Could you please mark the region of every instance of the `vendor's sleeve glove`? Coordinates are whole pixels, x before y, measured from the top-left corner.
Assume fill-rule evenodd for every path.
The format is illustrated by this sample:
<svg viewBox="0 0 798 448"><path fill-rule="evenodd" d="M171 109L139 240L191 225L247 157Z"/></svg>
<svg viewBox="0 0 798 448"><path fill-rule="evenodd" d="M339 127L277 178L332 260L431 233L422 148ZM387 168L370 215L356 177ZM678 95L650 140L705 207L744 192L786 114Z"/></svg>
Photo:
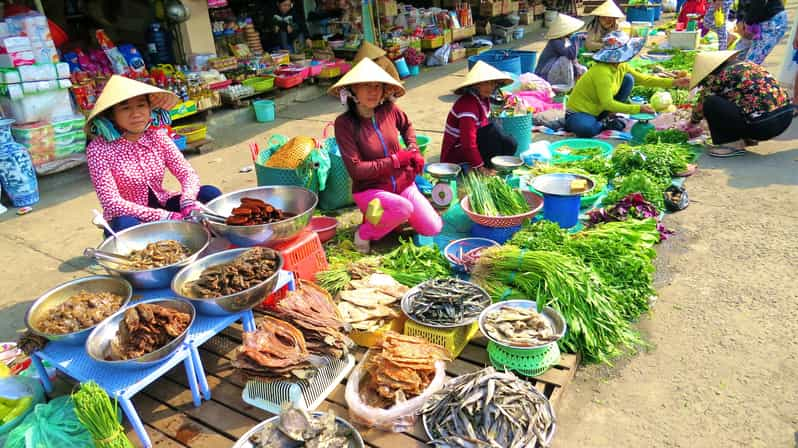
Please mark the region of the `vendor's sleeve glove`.
<svg viewBox="0 0 798 448"><path fill-rule="evenodd" d="M415 168L415 172L417 176L423 173L423 171L425 164L425 160L423 156L420 152L415 152L414 150L413 155L414 153L414 158L412 163Z"/></svg>
<svg viewBox="0 0 798 448"><path fill-rule="evenodd" d="M180 213L183 219L190 217L192 212L195 210L200 210L200 208L193 204L182 208Z"/></svg>
<svg viewBox="0 0 798 448"><path fill-rule="evenodd" d="M404 167L412 163L415 157L414 152L403 150L399 151L395 154L399 162L400 167Z"/></svg>

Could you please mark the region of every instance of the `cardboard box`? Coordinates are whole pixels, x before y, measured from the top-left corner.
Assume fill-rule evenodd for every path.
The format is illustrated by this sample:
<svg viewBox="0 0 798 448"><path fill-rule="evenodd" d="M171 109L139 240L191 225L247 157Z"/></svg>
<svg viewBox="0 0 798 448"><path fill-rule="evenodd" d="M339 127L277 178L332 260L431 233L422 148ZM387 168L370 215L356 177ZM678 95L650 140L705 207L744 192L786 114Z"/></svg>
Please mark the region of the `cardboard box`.
<svg viewBox="0 0 798 448"><path fill-rule="evenodd" d="M483 1L480 5L480 16L485 17L492 17L496 16L501 15L502 11L502 1L494 2L496 1Z"/></svg>
<svg viewBox="0 0 798 448"><path fill-rule="evenodd" d="M511 6L511 0L502 0L502 6L501 13L504 14L508 14L510 10Z"/></svg>
<svg viewBox="0 0 798 448"><path fill-rule="evenodd" d="M468 56L472 56L477 55L483 52L488 51L491 47L487 46L483 46L481 47L471 47L466 49L466 55Z"/></svg>
<svg viewBox="0 0 798 448"><path fill-rule="evenodd" d="M451 50L450 57L450 62L452 62L466 58L467 54L467 50L464 48L455 48Z"/></svg>
<svg viewBox="0 0 798 448"><path fill-rule="evenodd" d="M536 16L543 15L545 12L545 5L541 4L535 4L533 10L533 14Z"/></svg>
<svg viewBox="0 0 798 448"><path fill-rule="evenodd" d="M525 11L527 12L519 13L519 17L520 19L519 23L523 25L529 25L533 24L534 20L534 15L532 11Z"/></svg>
<svg viewBox="0 0 798 448"><path fill-rule="evenodd" d="M486 22L483 24L479 24L476 26L476 30L478 34L483 35L491 35L492 28L490 22Z"/></svg>
<svg viewBox="0 0 798 448"><path fill-rule="evenodd" d="M394 17L398 15L398 5L396 0L380 0L379 7L379 11L382 16L390 17Z"/></svg>
<svg viewBox="0 0 798 448"><path fill-rule="evenodd" d="M444 36L438 36L431 39L421 39L421 49L426 50L436 49L444 45Z"/></svg>
<svg viewBox="0 0 798 448"><path fill-rule="evenodd" d="M506 14L518 13L520 6L518 1L514 1L510 0L509 3L509 10L505 11L505 15Z"/></svg>
<svg viewBox="0 0 798 448"><path fill-rule="evenodd" d="M449 29L443 30L444 44L449 44L453 42L453 30Z"/></svg>
<svg viewBox="0 0 798 448"><path fill-rule="evenodd" d="M472 37L476 34L476 27L473 25L469 26L451 30L452 32L452 41L458 41L466 39Z"/></svg>

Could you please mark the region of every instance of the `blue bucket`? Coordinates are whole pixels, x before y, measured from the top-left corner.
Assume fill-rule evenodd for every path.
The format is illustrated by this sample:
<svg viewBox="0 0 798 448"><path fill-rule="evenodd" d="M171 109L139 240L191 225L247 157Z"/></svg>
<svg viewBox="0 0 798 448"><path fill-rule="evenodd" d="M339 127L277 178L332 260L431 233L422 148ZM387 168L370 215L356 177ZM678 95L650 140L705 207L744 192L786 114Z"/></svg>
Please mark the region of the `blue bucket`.
<svg viewBox="0 0 798 448"><path fill-rule="evenodd" d="M513 55L506 51L495 50L491 50L481 54L469 57L468 62L469 70L479 61L485 62L499 70L517 75L522 74L521 62L521 58Z"/></svg>
<svg viewBox="0 0 798 448"><path fill-rule="evenodd" d="M526 115L510 116L500 118L502 127L505 133L513 137L517 143L515 155L517 156L521 153L527 151L532 141L533 122L531 113Z"/></svg>
<svg viewBox="0 0 798 448"><path fill-rule="evenodd" d="M534 73L536 65L537 57L537 52L535 51L512 50L508 52L513 56L517 56L520 58L521 66L521 73Z"/></svg>
<svg viewBox="0 0 798 448"><path fill-rule="evenodd" d="M410 76L410 71L408 66L404 58L400 58L394 61L395 66L400 77L401 78L405 78L409 76Z"/></svg>
<svg viewBox="0 0 798 448"><path fill-rule="evenodd" d="M544 194L544 219L557 223L562 228L568 228L572 227L578 223L578 219L581 203L581 198L579 195L569 196L562 196L548 195Z"/></svg>
<svg viewBox="0 0 798 448"><path fill-rule="evenodd" d="M409 66L409 72L410 76L418 76L420 73L420 66L418 65L414 65L416 66Z"/></svg>
<svg viewBox="0 0 798 448"><path fill-rule="evenodd" d="M255 111L256 117L257 122L271 122L275 120L275 103L271 100L257 100L252 103Z"/></svg>
<svg viewBox="0 0 798 448"><path fill-rule="evenodd" d="M500 244L503 244L515 235L514 234L520 230L521 226L507 227L498 228L500 227L489 227L474 223L471 229L471 236L480 238L484 238L495 241Z"/></svg>

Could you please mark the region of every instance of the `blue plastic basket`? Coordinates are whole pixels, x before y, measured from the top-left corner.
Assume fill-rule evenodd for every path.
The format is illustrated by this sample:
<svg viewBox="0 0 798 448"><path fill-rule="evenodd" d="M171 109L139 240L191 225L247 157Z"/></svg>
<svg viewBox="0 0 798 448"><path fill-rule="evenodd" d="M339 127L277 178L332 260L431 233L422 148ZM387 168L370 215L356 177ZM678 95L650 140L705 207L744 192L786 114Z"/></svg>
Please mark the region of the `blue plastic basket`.
<svg viewBox="0 0 798 448"><path fill-rule="evenodd" d="M509 51L510 55L519 57L521 61L521 73L534 73L536 65L538 55L536 51L510 50L512 51Z"/></svg>
<svg viewBox="0 0 798 448"><path fill-rule="evenodd" d="M469 238L464 238L452 241L443 250L444 255L454 269L460 272L465 272L465 267L462 265L454 262L449 256L459 256L461 252L464 253L477 248L495 246L499 246L496 241L490 239L475 237L471 237Z"/></svg>
<svg viewBox="0 0 798 448"><path fill-rule="evenodd" d="M511 238L516 232L520 230L521 226L507 227L489 227L474 223L471 229L471 235L474 237L490 239L500 244L503 244Z"/></svg>
<svg viewBox="0 0 798 448"><path fill-rule="evenodd" d="M532 135L533 123L531 114L526 115L510 116L500 118L502 128L506 134L512 136L517 143L515 155L518 155L528 149L532 141Z"/></svg>
<svg viewBox="0 0 798 448"><path fill-rule="evenodd" d="M633 22L637 21L642 22L652 22L655 20L655 16L656 12L654 7L635 6L631 6L627 8L627 16L626 20L629 22Z"/></svg>
<svg viewBox="0 0 798 448"><path fill-rule="evenodd" d="M468 58L468 64L469 70L479 61L485 62L501 71L508 72L519 76L522 72L521 57L512 55L509 51L494 50L490 50L481 54L472 56Z"/></svg>

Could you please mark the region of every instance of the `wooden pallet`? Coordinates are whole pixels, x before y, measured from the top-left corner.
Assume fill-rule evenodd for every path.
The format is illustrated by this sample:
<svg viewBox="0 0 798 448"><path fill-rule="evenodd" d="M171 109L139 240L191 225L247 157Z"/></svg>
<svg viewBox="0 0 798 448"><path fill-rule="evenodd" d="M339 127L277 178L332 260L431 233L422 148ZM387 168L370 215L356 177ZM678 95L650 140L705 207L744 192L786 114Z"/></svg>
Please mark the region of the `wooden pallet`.
<svg viewBox="0 0 798 448"><path fill-rule="evenodd" d="M240 344L241 326L232 326L202 346L200 352L212 394L212 401L204 401L201 407L195 409L182 369L175 369L136 396L133 401L156 447L180 447L205 448L230 446L250 428L272 415L266 412L248 405L242 401L241 395L245 380L237 375L230 364L234 351ZM568 354L563 356L559 363L541 376L529 380L549 399L556 412L561 398L575 374L578 363L578 356ZM425 447L427 439L420 422L412 430L405 433L389 433L373 430L362 430L361 433L368 446L377 448L410 447ZM478 338L468 345L459 358L448 364L447 375L456 376L480 370L489 364L485 338ZM345 385L341 383L321 406L320 410L333 410L336 414L346 418ZM141 444L128 426L128 435L137 447ZM365 351L357 350L356 355L360 359Z"/></svg>

